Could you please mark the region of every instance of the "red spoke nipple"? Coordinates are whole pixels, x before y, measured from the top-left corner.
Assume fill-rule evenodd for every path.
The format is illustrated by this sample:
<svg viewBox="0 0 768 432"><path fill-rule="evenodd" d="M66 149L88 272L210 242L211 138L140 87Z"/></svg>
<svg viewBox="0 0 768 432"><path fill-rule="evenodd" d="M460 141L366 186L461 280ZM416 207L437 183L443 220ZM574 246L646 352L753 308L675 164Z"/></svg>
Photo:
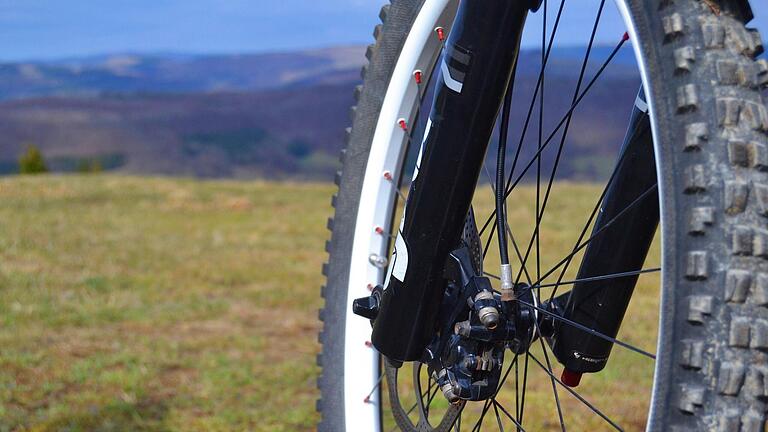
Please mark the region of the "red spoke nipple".
<svg viewBox="0 0 768 432"><path fill-rule="evenodd" d="M367 287L368 291L373 291L374 287L372 284L367 284Z"/></svg>
<svg viewBox="0 0 768 432"><path fill-rule="evenodd" d="M582 373L578 372L571 371L567 369L564 369L561 375L561 379L562 383L569 387L577 387L580 383L582 377Z"/></svg>
<svg viewBox="0 0 768 432"><path fill-rule="evenodd" d="M390 171L384 171L383 176L385 180L391 181L392 179L392 175Z"/></svg>
<svg viewBox="0 0 768 432"><path fill-rule="evenodd" d="M374 230L376 234L377 234L381 235L384 232L382 227L378 226L376 226Z"/></svg>
<svg viewBox="0 0 768 432"><path fill-rule="evenodd" d="M628 32L625 32L622 37L622 42L624 42L628 40L629 40L630 37L629 36Z"/></svg>
<svg viewBox="0 0 768 432"><path fill-rule="evenodd" d="M437 27L436 26L435 31L440 42L444 41L445 37L445 35L443 27Z"/></svg>
<svg viewBox="0 0 768 432"><path fill-rule="evenodd" d="M405 119L402 118L397 121L397 122L401 129L405 131L407 130L407 124L405 120Z"/></svg>
<svg viewBox="0 0 768 432"><path fill-rule="evenodd" d="M370 396L367 396L365 397L363 402L367 404L371 403Z"/></svg>
<svg viewBox="0 0 768 432"><path fill-rule="evenodd" d="M417 69L418 70L415 70L413 74L416 84L421 84L422 82L422 71Z"/></svg>
<svg viewBox="0 0 768 432"><path fill-rule="evenodd" d="M369 348L371 348L373 346L371 341L365 341L365 346Z"/></svg>

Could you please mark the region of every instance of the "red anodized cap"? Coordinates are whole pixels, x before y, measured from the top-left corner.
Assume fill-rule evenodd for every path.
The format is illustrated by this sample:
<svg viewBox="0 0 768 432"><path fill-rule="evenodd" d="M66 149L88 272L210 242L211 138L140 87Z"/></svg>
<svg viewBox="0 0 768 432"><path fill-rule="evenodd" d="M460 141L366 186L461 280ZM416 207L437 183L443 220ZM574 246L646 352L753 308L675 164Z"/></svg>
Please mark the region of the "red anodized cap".
<svg viewBox="0 0 768 432"><path fill-rule="evenodd" d="M437 27L436 26L435 31L437 34L439 40L442 41L445 39L445 35L443 27Z"/></svg>
<svg viewBox="0 0 768 432"><path fill-rule="evenodd" d="M571 371L565 368L562 373L561 378L562 383L569 387L576 387L579 385L582 375L582 373Z"/></svg>
<svg viewBox="0 0 768 432"><path fill-rule="evenodd" d="M421 84L422 82L422 71L417 69L418 70L415 70L413 74L416 84Z"/></svg>

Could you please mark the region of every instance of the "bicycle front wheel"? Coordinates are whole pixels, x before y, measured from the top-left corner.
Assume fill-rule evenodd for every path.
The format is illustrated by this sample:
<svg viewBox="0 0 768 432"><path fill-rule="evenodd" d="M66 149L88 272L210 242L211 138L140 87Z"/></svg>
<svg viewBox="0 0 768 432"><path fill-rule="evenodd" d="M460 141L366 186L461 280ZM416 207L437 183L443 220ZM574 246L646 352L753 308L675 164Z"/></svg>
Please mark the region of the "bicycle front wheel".
<svg viewBox="0 0 768 432"><path fill-rule="evenodd" d="M512 119L510 179L508 224L517 279L539 287L535 294L545 300L556 291L566 292L577 277L579 246L590 240L590 228L611 177L600 164L575 157L588 128L615 137L617 153L628 113L596 111L589 98L624 98L631 109L641 80L647 96L653 131L661 225L660 235L643 268L632 275L604 274L602 280L639 275L637 288L607 368L575 389L562 384L559 367L547 344L537 342L526 354L506 357L504 382L492 400L450 405L420 363L394 368L370 346L371 325L351 313L351 302L384 281L398 214L426 126L432 86L443 85L431 79L459 3L454 0L396 0L383 8L363 72L364 84L356 90L357 103L337 179L339 190L333 201L336 213L328 224L332 232L325 274L321 367L319 408L322 431L437 430L665 430L764 430L767 392L768 335L768 252L764 218L768 213L768 116L759 91L768 81L768 64L754 59L763 50L757 33L744 27L751 16L747 2L729 0L718 5L698 0L616 0L616 14L622 17L632 46L618 34L615 46L600 50L593 37L613 5L598 1L569 4L564 0L547 0L530 20L542 43L535 55L521 56L518 67L535 71L529 86L517 85ZM488 217L494 209L491 179L478 185L473 205L478 224L468 223L464 238L477 251L490 278L499 261ZM575 64L582 69L578 79L561 78L557 70L558 34L572 16L587 42ZM641 79L630 85L609 76L624 51L633 52ZM590 182L559 182L566 170L582 173ZM562 91L568 95L566 105L557 102ZM609 161L616 156L608 151L601 157ZM569 7L580 11L569 16Z"/></svg>

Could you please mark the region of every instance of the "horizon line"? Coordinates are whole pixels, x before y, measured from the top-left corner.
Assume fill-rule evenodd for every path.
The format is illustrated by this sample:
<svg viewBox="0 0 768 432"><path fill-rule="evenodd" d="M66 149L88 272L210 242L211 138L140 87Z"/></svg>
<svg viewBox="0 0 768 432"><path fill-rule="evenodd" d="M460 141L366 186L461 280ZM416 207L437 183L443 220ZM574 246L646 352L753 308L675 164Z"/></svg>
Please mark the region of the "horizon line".
<svg viewBox="0 0 768 432"><path fill-rule="evenodd" d="M104 51L89 53L78 53L50 56L15 58L5 58L0 55L0 65L32 63L38 64L53 63L92 59L102 57L132 56L151 57L170 57L174 56L195 58L272 55L306 53L316 52L335 49L361 48L361 57L367 45L363 43L346 43L338 44L314 46L309 46L305 48L252 50L246 51L230 51L224 50L204 52L169 50L162 49L154 50L126 50ZM585 47L585 44L564 44L553 47L553 50ZM523 46L520 51L539 51L541 47ZM595 47L614 47L610 42L595 43Z"/></svg>

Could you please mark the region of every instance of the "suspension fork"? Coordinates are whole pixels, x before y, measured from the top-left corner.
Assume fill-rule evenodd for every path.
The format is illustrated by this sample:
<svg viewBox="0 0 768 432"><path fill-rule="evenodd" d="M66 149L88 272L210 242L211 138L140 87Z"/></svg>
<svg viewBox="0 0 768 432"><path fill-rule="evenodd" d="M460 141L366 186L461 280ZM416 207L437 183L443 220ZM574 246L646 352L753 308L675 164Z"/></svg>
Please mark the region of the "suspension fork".
<svg viewBox="0 0 768 432"><path fill-rule="evenodd" d="M438 83L417 169L410 191L390 268L390 274L378 299L371 341L378 351L392 360L413 361L420 359L435 333L439 311L445 288L444 267L450 252L458 245L502 100L510 80L519 53L520 41L527 13L538 6L538 0L462 0L439 64Z"/></svg>
<svg viewBox="0 0 768 432"><path fill-rule="evenodd" d="M642 87L636 101L614 173L593 228L591 240L586 248L578 273L577 279L641 270L659 223L659 203L655 158L650 120ZM612 338L617 334L639 276L632 276L576 283L571 292L555 298L549 306L566 318ZM559 362L564 365L563 382L573 386L578 385L582 373L601 371L606 365L613 343L559 320L555 326L552 347Z"/></svg>

